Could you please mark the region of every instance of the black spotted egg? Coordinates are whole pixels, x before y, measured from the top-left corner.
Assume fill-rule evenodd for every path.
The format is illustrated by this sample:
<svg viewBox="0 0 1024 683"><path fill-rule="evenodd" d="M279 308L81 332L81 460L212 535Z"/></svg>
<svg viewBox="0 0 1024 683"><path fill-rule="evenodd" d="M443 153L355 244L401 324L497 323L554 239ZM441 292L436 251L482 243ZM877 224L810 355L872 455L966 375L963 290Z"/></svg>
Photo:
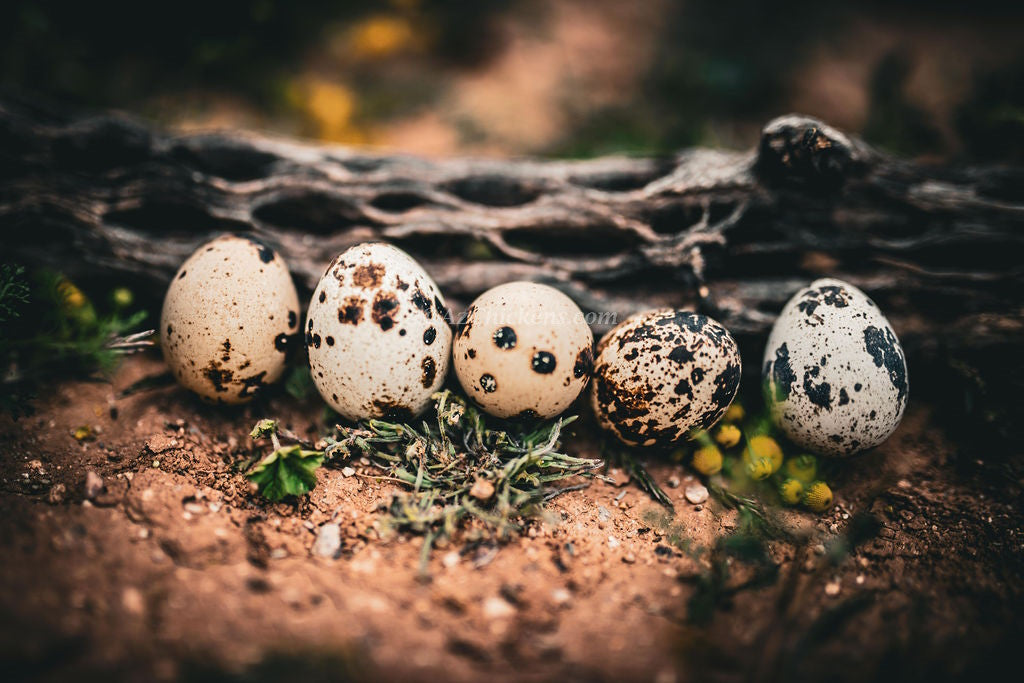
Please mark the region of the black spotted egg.
<svg viewBox="0 0 1024 683"><path fill-rule="evenodd" d="M363 243L350 248L332 260L314 291L308 309L304 332L312 378L323 399L342 416L351 420L382 418L404 421L412 419L429 405L432 394L442 386L449 368L452 335L449 312L437 285L418 262L401 249L385 243Z"/></svg>
<svg viewBox="0 0 1024 683"><path fill-rule="evenodd" d="M904 352L890 324L874 302L853 285L836 279L820 279L796 293L785 305L769 336L763 363L763 386L773 421L792 441L804 448L829 456L847 456L881 444L899 425L906 406L908 395L907 369Z"/></svg>
<svg viewBox="0 0 1024 683"><path fill-rule="evenodd" d="M485 411L498 417L552 417L562 412L578 397L589 381L593 359L593 336L582 312L568 296L549 286L528 282L511 282L493 288L483 293L470 305L456 335L453 350L455 372L466 393Z"/></svg>
<svg viewBox="0 0 1024 683"><path fill-rule="evenodd" d="M226 235L199 247L178 270L171 282L164 300L161 317L161 344L167 365L179 383L210 402L234 404L248 402L262 388L278 379L284 372L289 344L298 339L299 309L297 293L283 258L267 245L249 237Z"/></svg>
<svg viewBox="0 0 1024 683"><path fill-rule="evenodd" d="M632 316L609 332L598 345L591 391L591 402L599 423L626 444L645 446L667 445L684 439L692 428L707 429L721 419L737 394L741 377L741 360L736 342L726 328L713 319L692 312L668 309L659 309Z"/></svg>

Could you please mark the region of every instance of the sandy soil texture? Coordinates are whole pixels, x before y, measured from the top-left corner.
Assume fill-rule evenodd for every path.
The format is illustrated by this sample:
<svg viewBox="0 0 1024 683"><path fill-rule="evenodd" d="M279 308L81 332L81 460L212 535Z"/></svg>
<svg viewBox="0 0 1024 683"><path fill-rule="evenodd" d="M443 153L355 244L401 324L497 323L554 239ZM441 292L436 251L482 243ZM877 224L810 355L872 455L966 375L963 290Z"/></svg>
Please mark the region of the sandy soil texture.
<svg viewBox="0 0 1024 683"><path fill-rule="evenodd" d="M684 681L896 678L910 680L991 674L1013 659L1023 631L1024 551L1019 500L1021 482L1005 476L996 453L990 461L964 460L922 399L912 403L903 425L882 448L845 466L835 481L838 507L824 515L780 510L781 522L806 537L800 542L771 541L769 572L734 561L725 575L713 573L709 548L737 525L734 513L713 500L695 507L683 497L690 473L683 465L651 460L648 467L676 503L674 519L623 477L561 496L520 536L498 544L470 530L432 554L427 577L418 572L422 538L380 534L380 507L390 501L392 486L356 460L348 477L340 467L321 468L317 489L297 505L261 502L235 465L253 452L247 433L257 418L277 415L290 430L316 437L321 431L319 401L299 402L283 394L242 409L210 408L170 386L118 397L125 386L163 369L155 358L133 358L124 365L112 383L66 382L35 403L36 414L16 420L0 416L0 666L5 680L400 680L629 680ZM862 543L835 564L826 551L868 515L877 523ZM694 596L707 596L717 586L715 609L708 621L693 621ZM96 439L79 443L71 433L81 425L93 425ZM593 455L593 439L579 438L579 453Z"/></svg>

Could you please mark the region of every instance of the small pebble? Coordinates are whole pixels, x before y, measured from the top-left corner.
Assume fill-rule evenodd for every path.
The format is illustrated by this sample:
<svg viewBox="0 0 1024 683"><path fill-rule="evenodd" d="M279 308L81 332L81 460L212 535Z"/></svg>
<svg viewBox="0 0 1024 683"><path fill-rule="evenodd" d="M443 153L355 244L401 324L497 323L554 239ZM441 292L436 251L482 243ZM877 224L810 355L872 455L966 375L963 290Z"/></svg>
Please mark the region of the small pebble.
<svg viewBox="0 0 1024 683"><path fill-rule="evenodd" d="M91 470L87 472L85 479L84 492L85 498L90 500L94 499L104 491L105 486L102 478L95 472Z"/></svg>
<svg viewBox="0 0 1024 683"><path fill-rule="evenodd" d="M571 595L570 591L564 588L557 588L552 591L551 595L552 599L556 605L560 606L568 604L571 600Z"/></svg>
<svg viewBox="0 0 1024 683"><path fill-rule="evenodd" d="M52 505L56 505L61 503L64 501L66 494L66 486L62 483L57 483L52 486L48 494L48 502Z"/></svg>
<svg viewBox="0 0 1024 683"><path fill-rule="evenodd" d="M599 506L598 511L598 520L602 522L610 521L611 517L611 513L607 508L603 506Z"/></svg>
<svg viewBox="0 0 1024 683"><path fill-rule="evenodd" d="M495 494L495 488L492 482L485 479L477 479L474 483L469 492L470 496L482 501L490 499Z"/></svg>
<svg viewBox="0 0 1024 683"><path fill-rule="evenodd" d="M826 584L824 591L826 595L830 597L834 597L838 595L840 591L840 583L837 581L831 581Z"/></svg>
<svg viewBox="0 0 1024 683"><path fill-rule="evenodd" d="M687 486L684 493L685 497L690 503L695 505L704 503L709 498L709 493L706 487L699 483L695 483Z"/></svg>
<svg viewBox="0 0 1024 683"><path fill-rule="evenodd" d="M484 617L491 620L505 618L513 616L516 612L515 607L502 598L493 596L486 599L483 604L483 613Z"/></svg>
<svg viewBox="0 0 1024 683"><path fill-rule="evenodd" d="M458 551L450 551L443 556L442 561L442 565L446 568L450 569L454 567L459 563L460 557Z"/></svg>
<svg viewBox="0 0 1024 683"><path fill-rule="evenodd" d="M634 554L630 552L623 556L622 561L628 564L632 564L636 562L636 558Z"/></svg>
<svg viewBox="0 0 1024 683"><path fill-rule="evenodd" d="M313 545L313 551L314 555L331 559L336 558L340 552L342 543L340 526L335 523L328 523L321 526L317 533L316 539Z"/></svg>
<svg viewBox="0 0 1024 683"><path fill-rule="evenodd" d="M620 543L616 537L612 536L608 536L608 544L609 548L615 549L615 548L619 547Z"/></svg>
<svg viewBox="0 0 1024 683"><path fill-rule="evenodd" d="M145 610L145 601L140 591L136 588L132 587L127 587L122 594L122 605L126 611L134 615L142 615Z"/></svg>
<svg viewBox="0 0 1024 683"><path fill-rule="evenodd" d="M342 469L342 473L344 477L351 477L357 473L355 469L349 466L347 466Z"/></svg>
<svg viewBox="0 0 1024 683"><path fill-rule="evenodd" d="M670 488L678 488L681 482L678 476L673 475L668 479L667 484Z"/></svg>

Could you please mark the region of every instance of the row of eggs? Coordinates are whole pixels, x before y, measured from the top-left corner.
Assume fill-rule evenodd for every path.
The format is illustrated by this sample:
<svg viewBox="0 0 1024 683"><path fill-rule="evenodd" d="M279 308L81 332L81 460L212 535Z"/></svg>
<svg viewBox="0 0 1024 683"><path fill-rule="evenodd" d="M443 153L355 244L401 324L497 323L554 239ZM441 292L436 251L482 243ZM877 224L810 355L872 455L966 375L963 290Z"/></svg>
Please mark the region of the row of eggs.
<svg viewBox="0 0 1024 683"><path fill-rule="evenodd" d="M179 383L208 400L240 404L283 375L288 348L304 339L313 381L326 402L346 419L386 418L407 420L422 412L445 380L451 364L465 392L485 411L498 417L553 417L567 408L591 382L591 403L599 423L627 444L649 446L679 442L694 428L706 429L719 420L736 396L742 375L739 351L730 331L707 316L664 308L633 315L608 333L597 347L583 314L571 299L554 288L530 282L512 282L490 289L475 300L453 333L452 319L439 288L421 266L401 249L380 242L354 246L334 259L318 283L308 307L304 329L300 329L298 297L285 262L270 247L250 238L230 235L201 246L178 270L165 297L161 322L165 358ZM869 298L848 283L824 279L797 293L784 309L769 339L762 376L775 423L796 443L824 454L847 455L881 443L899 424L906 401L906 368L903 352L889 324Z"/></svg>

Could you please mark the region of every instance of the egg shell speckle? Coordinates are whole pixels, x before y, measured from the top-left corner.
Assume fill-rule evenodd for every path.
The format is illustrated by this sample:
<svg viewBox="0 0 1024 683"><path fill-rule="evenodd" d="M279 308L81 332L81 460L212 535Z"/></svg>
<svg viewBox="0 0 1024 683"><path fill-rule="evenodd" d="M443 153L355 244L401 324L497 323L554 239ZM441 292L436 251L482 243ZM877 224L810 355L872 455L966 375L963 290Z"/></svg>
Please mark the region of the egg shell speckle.
<svg viewBox="0 0 1024 683"><path fill-rule="evenodd" d="M736 342L726 328L706 316L686 311L659 309L632 316L609 332L598 345L591 395L592 406L600 424L627 444L648 446L669 444L683 439L692 428L707 429L720 419L731 404L738 390L741 377L741 360Z"/></svg>
<svg viewBox="0 0 1024 683"><path fill-rule="evenodd" d="M824 455L847 456L882 443L897 427L905 410L909 389L904 352L891 326L873 301L851 284L835 279L820 279L796 293L785 305L769 336L763 363L763 382L773 421L796 444Z"/></svg>
<svg viewBox="0 0 1024 683"><path fill-rule="evenodd" d="M249 401L260 388L277 380L285 369L287 351L298 339L298 297L286 264L270 247L252 238L227 235L203 245L187 259L174 276L164 300L161 318L162 347L166 362L179 383L206 399L216 402L234 404Z"/></svg>
<svg viewBox="0 0 1024 683"><path fill-rule="evenodd" d="M511 282L492 288L477 298L467 310L464 322L458 329L453 350L455 371L466 393L487 412L498 417L552 417L564 411L585 388L591 374L593 359L593 336L581 311L568 296L549 286L528 282Z"/></svg>
<svg viewBox="0 0 1024 683"><path fill-rule="evenodd" d="M449 368L452 336L449 312L436 284L417 261L399 248L383 243L366 243L352 247L334 259L316 287L308 309L305 336L312 377L325 402L349 420L383 418L407 420L422 412L445 380Z"/></svg>

